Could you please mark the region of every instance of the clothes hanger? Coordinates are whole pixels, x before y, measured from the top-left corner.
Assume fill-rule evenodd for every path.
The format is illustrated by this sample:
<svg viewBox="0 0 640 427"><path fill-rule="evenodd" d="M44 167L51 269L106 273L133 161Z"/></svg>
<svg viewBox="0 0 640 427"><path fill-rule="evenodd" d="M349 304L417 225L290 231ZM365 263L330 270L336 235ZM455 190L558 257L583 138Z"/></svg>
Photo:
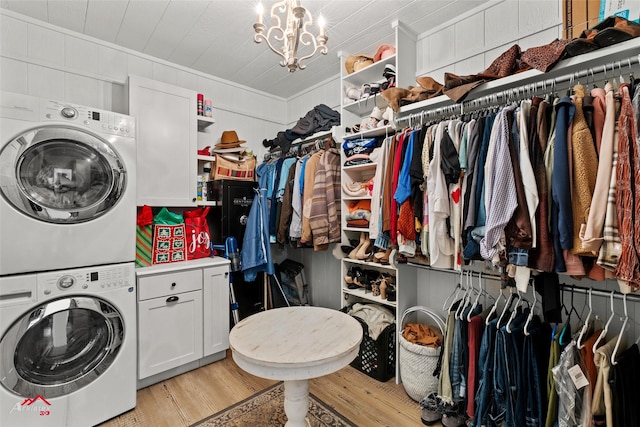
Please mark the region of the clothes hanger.
<svg viewBox="0 0 640 427"><path fill-rule="evenodd" d="M509 297L507 300L496 325L496 328L499 329L504 317L506 313L510 307L516 295L513 290L513 288L511 288Z"/></svg>
<svg viewBox="0 0 640 427"><path fill-rule="evenodd" d="M468 302L468 298L470 291L470 289L468 281L468 274L467 276L467 280L464 287L465 291L464 295L463 295L461 304L458 307L455 313L455 318L461 320L462 320L462 314ZM462 279L464 272L465 271L461 270L461 281L462 283Z"/></svg>
<svg viewBox="0 0 640 427"><path fill-rule="evenodd" d="M524 334L527 336L531 335L530 334L529 327L534 315L534 310L538 301L537 298L537 293L534 287L532 287L533 295L534 296L533 307L530 311L527 317L527 319L524 326Z"/></svg>
<svg viewBox="0 0 640 427"><path fill-rule="evenodd" d="M513 309L510 314L510 316L507 322L506 326L506 330L508 333L512 333L511 328L511 324L512 322L515 318L518 313L518 309L523 300L522 295L519 289L517 288L516 287L517 299L516 305Z"/></svg>
<svg viewBox="0 0 640 427"><path fill-rule="evenodd" d="M461 283L457 282L455 287L452 293L448 296L444 302L442 309L447 313L450 312L452 307L457 300L460 292L462 288ZM451 303L449 305L449 303L450 298L451 299Z"/></svg>
<svg viewBox="0 0 640 427"><path fill-rule="evenodd" d="M619 333L615 346L611 355L611 365L617 365L616 356L625 331L629 321L627 306L627 295L626 292L623 296L624 320Z"/></svg>
<svg viewBox="0 0 640 427"><path fill-rule="evenodd" d="M592 350L595 355L596 352L599 344L601 340L605 337L608 332L608 329L615 314L614 309L614 291L611 291L610 298L610 303L611 313L602 331L598 337L595 342Z"/></svg>
<svg viewBox="0 0 640 427"><path fill-rule="evenodd" d="M493 305L485 320L485 326L489 326L490 319L491 319L496 312L497 311L498 303L501 298L505 299L505 303L506 302L506 298L503 292L504 290L501 286L499 295L495 300Z"/></svg>
<svg viewBox="0 0 640 427"><path fill-rule="evenodd" d="M581 323L582 320L579 314L574 305L574 297L573 284L571 287L571 309L569 310L567 320L560 335L559 340L561 346L564 340L567 329L571 329L571 319L573 312L578 318Z"/></svg>
<svg viewBox="0 0 640 427"><path fill-rule="evenodd" d="M467 315L467 321L471 323L471 315L478 305L480 296L481 296L482 292L482 286L481 282L482 276L482 272L479 272L478 277L478 286L479 290L472 306Z"/></svg>
<svg viewBox="0 0 640 427"><path fill-rule="evenodd" d="M586 333L589 328L589 321L591 317L592 311L592 288L589 288L588 293L588 304L589 310L587 316L579 334L577 341L577 345L578 349L584 348L583 338L584 338Z"/></svg>

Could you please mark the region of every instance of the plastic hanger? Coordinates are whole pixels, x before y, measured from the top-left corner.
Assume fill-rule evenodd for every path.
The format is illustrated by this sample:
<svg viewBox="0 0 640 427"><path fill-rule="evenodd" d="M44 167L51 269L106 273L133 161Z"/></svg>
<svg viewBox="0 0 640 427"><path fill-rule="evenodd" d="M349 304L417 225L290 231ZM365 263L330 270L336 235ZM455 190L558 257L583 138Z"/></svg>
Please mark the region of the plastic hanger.
<svg viewBox="0 0 640 427"><path fill-rule="evenodd" d="M529 327L534 315L534 310L536 306L538 300L537 299L537 294L536 290L532 286L534 300L533 301L533 307L530 311L527 317L527 319L524 326L524 334L527 336L531 335L530 334Z"/></svg>
<svg viewBox="0 0 640 427"><path fill-rule="evenodd" d="M570 330L571 318L573 313L575 313L576 317L578 317L579 321L581 321L580 315L579 314L574 305L574 298L573 285L571 288L571 309L569 310L567 320L563 329L560 335L559 340L560 343L566 342L564 338L565 338L565 334L568 329Z"/></svg>
<svg viewBox="0 0 640 427"><path fill-rule="evenodd" d="M472 313L476 308L478 306L480 295L481 297L482 291L482 286L481 282L482 276L482 272L479 272L478 277L478 286L479 290L472 306L467 315L467 322L471 322Z"/></svg>
<svg viewBox="0 0 640 427"><path fill-rule="evenodd" d="M506 297L504 297L503 288L500 288L500 292L498 297L495 300L493 306L492 306L490 311L485 320L485 326L489 326L489 323L491 319L496 312L497 311L498 303L501 298L504 298L506 302Z"/></svg>
<svg viewBox="0 0 640 427"><path fill-rule="evenodd" d="M458 298L458 296L461 290L461 283L457 283L453 291L447 298L444 302L443 307L443 311L447 312L447 313L451 311L451 309L455 302ZM450 299L451 299L451 303L449 304Z"/></svg>
<svg viewBox="0 0 640 427"><path fill-rule="evenodd" d="M596 340L593 347L593 353L595 354L597 350L599 342L605 337L608 332L608 329L615 314L614 309L614 291L611 291L610 298L610 302L611 314L608 319L602 331Z"/></svg>
<svg viewBox="0 0 640 427"><path fill-rule="evenodd" d="M616 356L625 331L629 321L627 306L627 301L626 297L627 295L626 292L623 296L624 320L622 325L614 348L611 357L611 361L612 365L617 365Z"/></svg>
<svg viewBox="0 0 640 427"><path fill-rule="evenodd" d="M466 306L467 306L470 291L470 287L468 281L468 276L467 274L467 279L464 287L465 291L464 295L463 295L461 304L458 307L455 313L455 318L461 320L462 320L462 315ZM464 273L465 272L461 270L461 282Z"/></svg>
<svg viewBox="0 0 640 427"><path fill-rule="evenodd" d="M588 313L577 340L577 347L580 349L584 348L583 338L584 338L587 331L589 327L589 321L591 317L592 311L592 290L593 289L589 288L588 293L588 305L589 309Z"/></svg>
<svg viewBox="0 0 640 427"><path fill-rule="evenodd" d="M511 292L508 299L507 300L496 325L496 328L499 329L505 315L513 301L515 294L513 291L513 288L511 288Z"/></svg>
<svg viewBox="0 0 640 427"><path fill-rule="evenodd" d="M512 322L515 318L518 312L518 309L523 299L520 290L516 288L517 298L516 306L512 310L509 318L506 325L506 331L511 334L511 324Z"/></svg>

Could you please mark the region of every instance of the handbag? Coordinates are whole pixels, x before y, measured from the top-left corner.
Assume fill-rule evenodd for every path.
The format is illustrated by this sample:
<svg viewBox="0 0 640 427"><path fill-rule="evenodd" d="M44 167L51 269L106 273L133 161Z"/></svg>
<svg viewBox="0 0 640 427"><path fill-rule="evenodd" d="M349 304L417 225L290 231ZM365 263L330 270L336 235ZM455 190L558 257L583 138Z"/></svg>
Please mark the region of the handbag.
<svg viewBox="0 0 640 427"><path fill-rule="evenodd" d="M211 256L210 237L209 226L208 228L207 217L210 207L199 208L183 212L185 226L187 250L186 255L188 260L209 257Z"/></svg>
<svg viewBox="0 0 640 427"><path fill-rule="evenodd" d="M255 181L255 174L256 160L255 156L245 157L243 161L238 161L230 160L218 154L215 157L210 174L210 180L230 179L234 180Z"/></svg>

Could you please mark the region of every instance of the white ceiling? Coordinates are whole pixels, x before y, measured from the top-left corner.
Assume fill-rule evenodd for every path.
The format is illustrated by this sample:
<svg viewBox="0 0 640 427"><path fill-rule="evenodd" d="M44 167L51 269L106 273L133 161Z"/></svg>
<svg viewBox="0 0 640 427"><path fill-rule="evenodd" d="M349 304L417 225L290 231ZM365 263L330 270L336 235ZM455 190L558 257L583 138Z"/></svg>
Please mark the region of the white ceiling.
<svg viewBox="0 0 640 427"><path fill-rule="evenodd" d="M291 73L279 65L279 56L269 50L264 43L257 44L253 41L256 0L0 0L0 7L71 30L266 92L287 98L338 74L341 66L337 51L373 54L380 43L395 43L391 21L398 20L418 34L425 32L488 0L301 0L301 4L316 18L321 13L327 22L328 54L314 56L307 61L307 69ZM267 11L274 0L262 0Z"/></svg>

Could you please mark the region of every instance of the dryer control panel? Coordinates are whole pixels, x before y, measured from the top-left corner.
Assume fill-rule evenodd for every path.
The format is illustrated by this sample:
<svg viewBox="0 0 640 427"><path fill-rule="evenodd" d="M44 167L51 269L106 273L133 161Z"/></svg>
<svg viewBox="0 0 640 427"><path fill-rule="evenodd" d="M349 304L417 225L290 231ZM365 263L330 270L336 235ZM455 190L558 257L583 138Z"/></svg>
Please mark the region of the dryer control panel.
<svg viewBox="0 0 640 427"><path fill-rule="evenodd" d="M68 270L39 273L37 275L38 294L39 298L72 293L99 293L121 288L132 288L131 293L135 287L134 263L126 263L115 265L90 267Z"/></svg>
<svg viewBox="0 0 640 427"><path fill-rule="evenodd" d="M128 137L135 137L135 119L132 117L108 111L51 100L47 101L43 101L41 111L44 121L65 121L80 125L98 132Z"/></svg>

